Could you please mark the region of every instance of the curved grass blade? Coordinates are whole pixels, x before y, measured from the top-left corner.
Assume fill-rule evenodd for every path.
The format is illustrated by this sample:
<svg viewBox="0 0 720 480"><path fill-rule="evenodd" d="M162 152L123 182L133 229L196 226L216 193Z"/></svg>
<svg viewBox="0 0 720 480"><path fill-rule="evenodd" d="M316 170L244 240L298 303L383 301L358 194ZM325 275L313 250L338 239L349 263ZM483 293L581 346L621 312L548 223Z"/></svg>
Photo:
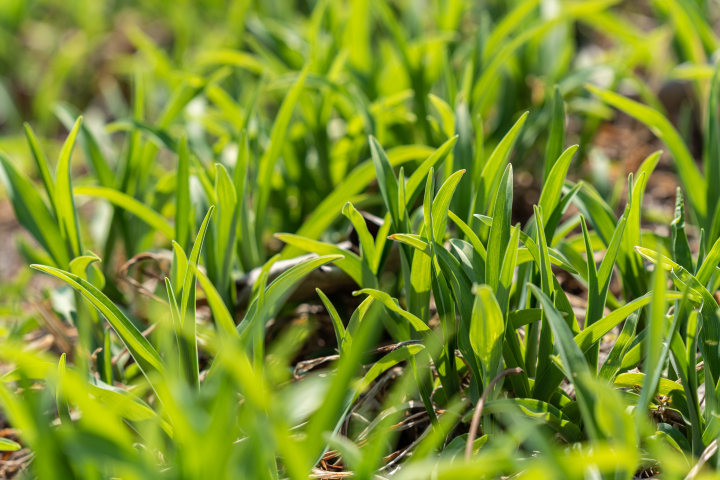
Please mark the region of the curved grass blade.
<svg viewBox="0 0 720 480"><path fill-rule="evenodd" d="M508 165L501 179L497 193L495 203L492 224L488 240L488 249L485 265L485 284L489 285L493 292L497 292L499 284L501 270L501 266L510 238L511 217L513 189L513 177L512 166Z"/></svg>
<svg viewBox="0 0 720 480"><path fill-rule="evenodd" d="M73 257L81 256L83 249L74 202L71 177L71 159L76 139L84 118L78 117L61 150L56 170L56 175L55 196L54 203L61 234L67 243Z"/></svg>
<svg viewBox="0 0 720 480"><path fill-rule="evenodd" d="M549 136L547 141L545 158L543 182L543 193L547 185L548 179L552 177L555 166L562 160L561 153L563 151L565 139L565 111L563 98L559 86L555 85L554 91L552 111L552 115L550 123ZM547 215L550 215L552 209L546 209ZM565 175L562 175L563 180L567 173L567 169L564 167ZM563 170L562 168L554 174L557 175ZM544 207L541 201L540 205Z"/></svg>
<svg viewBox="0 0 720 480"><path fill-rule="evenodd" d="M113 204L133 214L150 226L164 235L167 239L173 239L175 234L175 230L169 222L161 215L149 207L140 202L133 197L116 190L104 187L78 187L73 190L76 195L84 195L106 199Z"/></svg>
<svg viewBox="0 0 720 480"><path fill-rule="evenodd" d="M17 169L5 154L0 151L0 178L10 200L19 223L31 234L52 258L55 263L64 268L68 268L70 260L67 247L58 239L62 238L58 223L52 214L32 183L21 171Z"/></svg>
<svg viewBox="0 0 720 480"><path fill-rule="evenodd" d="M612 92L595 87L591 85L586 85L587 89L599 97L605 102L619 109L648 126L668 147L672 153L677 165L678 172L689 198L691 204L701 226L706 226L708 214L706 199L708 185L697 167L693 158L678 132L667 119L659 112L651 108Z"/></svg>
<svg viewBox="0 0 720 480"><path fill-rule="evenodd" d="M100 313L108 320L119 337L150 382L153 383L153 373L157 372L162 375L164 371L164 364L158 353L150 343L127 317L99 290L87 281L75 275L56 268L39 265L30 265L33 269L44 272L65 282L80 293L97 308Z"/></svg>

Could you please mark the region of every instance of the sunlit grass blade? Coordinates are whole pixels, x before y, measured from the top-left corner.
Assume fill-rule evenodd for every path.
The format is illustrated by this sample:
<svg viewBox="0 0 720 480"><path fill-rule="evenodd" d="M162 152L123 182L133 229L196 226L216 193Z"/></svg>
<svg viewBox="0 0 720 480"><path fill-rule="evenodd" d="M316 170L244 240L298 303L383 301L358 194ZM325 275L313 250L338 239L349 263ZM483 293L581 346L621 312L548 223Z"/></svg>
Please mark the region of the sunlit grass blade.
<svg viewBox="0 0 720 480"><path fill-rule="evenodd" d="M485 267L485 284L489 285L494 292L496 292L499 284L502 262L509 242L510 234L512 202L513 200L513 177L512 166L508 165L501 179L497 193L494 208L492 225L490 230Z"/></svg>
<svg viewBox="0 0 720 480"><path fill-rule="evenodd" d="M174 240L185 250L190 248L189 242L193 231L194 223L191 213L190 184L189 149L186 136L182 136L179 143L178 150L178 165L176 177L176 200L175 233Z"/></svg>
<svg viewBox="0 0 720 480"><path fill-rule="evenodd" d="M77 195L84 195L106 199L113 204L131 213L136 216L148 225L161 233L168 239L172 239L175 234L175 230L171 224L161 215L149 207L132 197L117 190L104 187L96 187L89 186L85 187L76 187L73 192Z"/></svg>
<svg viewBox="0 0 720 480"><path fill-rule="evenodd" d="M28 230L35 239L50 255L55 263L60 267L67 268L70 260L67 248L61 241L61 233L56 220L31 182L10 160L4 153L0 151L0 178L12 204L15 215L21 225Z"/></svg>
<svg viewBox="0 0 720 480"><path fill-rule="evenodd" d="M502 346L505 327L503 316L492 289L485 285L477 287L470 329L470 342L475 353L478 357L483 371L483 388L487 388L492 379L496 376L502 355Z"/></svg>
<svg viewBox="0 0 720 480"><path fill-rule="evenodd" d="M476 192L472 214L476 213L483 214L487 209L494 190L500 170L505 170L511 153L526 120L528 115L527 112L522 115L511 129L497 146L486 162L481 173L480 183Z"/></svg>
<svg viewBox="0 0 720 480"><path fill-rule="evenodd" d="M560 155L548 173L543 187L538 205L542 207L544 224L548 222L554 210L558 204L567 173L574 154L577 150L579 146L575 145L570 147Z"/></svg>
<svg viewBox="0 0 720 480"><path fill-rule="evenodd" d="M623 326L623 328L606 359L603 363L597 377L602 381L605 381L611 384L618 372L621 365L622 359L629 348L635 337L635 331L640 314L634 313L628 317Z"/></svg>
<svg viewBox="0 0 720 480"><path fill-rule="evenodd" d="M55 200L54 195L55 183L54 176L50 170L48 159L35 133L27 122L24 125L26 137L28 143L34 160L38 169L50 202L52 211L55 212L54 202Z"/></svg>
<svg viewBox="0 0 720 480"><path fill-rule="evenodd" d="M73 196L71 176L71 159L76 139L82 123L82 117L79 117L68 136L61 150L58 162L56 168L55 205L58 222L62 236L67 243L69 249L73 256L78 256L82 254L83 248L82 240L80 234Z"/></svg>
<svg viewBox="0 0 720 480"><path fill-rule="evenodd" d="M75 275L56 268L39 265L32 265L32 268L43 272L62 280L82 294L84 298L94 305L98 310L110 323L146 376L152 381L152 373L157 372L162 374L165 368L164 363L155 349L127 317L101 292L94 286L87 281Z"/></svg>
<svg viewBox="0 0 720 480"><path fill-rule="evenodd" d="M552 302L537 286L530 284L528 286L537 298L543 309L543 313L553 331L556 345L560 353L560 357L564 365L572 374L569 379L575 388L576 397L585 422L585 428L590 438L595 438L597 434L597 428L594 421L593 413L593 396L589 389L587 384L590 380L590 372L582 352L573 339L572 333L560 314L555 308Z"/></svg>
<svg viewBox="0 0 720 480"><path fill-rule="evenodd" d="M309 69L307 65L301 72L297 80L283 101L272 128L270 139L270 146L260 159L258 165L258 177L255 207L256 219L264 219L269 200L273 174L275 165L281 153L294 108L303 90L304 84ZM262 239L263 223L259 222L256 226L256 235L259 245Z"/></svg>
<svg viewBox="0 0 720 480"><path fill-rule="evenodd" d="M660 138L664 141L673 155L677 166L678 173L684 185L694 212L701 226L706 226L708 214L706 199L708 184L700 172L680 135L667 118L657 111L651 108L612 92L595 87L587 84L586 88L599 97L605 102L621 110L647 125Z"/></svg>
<svg viewBox="0 0 720 480"><path fill-rule="evenodd" d="M551 176L556 164L562 160L560 153L563 151L565 139L565 110L563 97L559 87L555 85L552 103L552 113L546 148L543 181L546 182ZM549 212L545 215L550 215L551 210L541 203L541 205ZM548 186L544 185L543 191ZM564 168L565 172L568 170Z"/></svg>

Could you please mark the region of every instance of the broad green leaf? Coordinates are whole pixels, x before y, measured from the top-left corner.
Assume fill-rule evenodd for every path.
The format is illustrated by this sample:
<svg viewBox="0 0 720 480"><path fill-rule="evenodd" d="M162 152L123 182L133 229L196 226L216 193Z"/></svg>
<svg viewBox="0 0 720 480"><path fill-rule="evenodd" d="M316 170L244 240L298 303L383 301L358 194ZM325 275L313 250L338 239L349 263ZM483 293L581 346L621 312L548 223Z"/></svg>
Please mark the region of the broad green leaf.
<svg viewBox="0 0 720 480"><path fill-rule="evenodd" d="M717 273L717 268L720 263L720 237L715 242L712 248L708 253L702 264L698 270L696 277L699 283L706 286L716 271Z"/></svg>
<svg viewBox="0 0 720 480"><path fill-rule="evenodd" d="M567 229L571 230L575 228L579 222L579 216L575 216L564 223L560 232L556 232L562 218L565 214L571 203L583 185L583 182L580 182L568 190L553 210L549 218L545 224L545 232L546 238L551 239L550 246L556 246L560 240L564 238L567 233ZM573 224L574 220L578 223Z"/></svg>
<svg viewBox="0 0 720 480"><path fill-rule="evenodd" d="M365 375L355 391L354 400L358 398L360 394L364 392L367 387L382 374L399 363L415 355L425 348L423 345L406 345L398 348L389 353L373 364L369 371Z"/></svg>
<svg viewBox="0 0 720 480"><path fill-rule="evenodd" d="M180 308L180 322L183 326L187 320L194 325L195 321L195 270L198 264L206 232L215 207L211 205L199 230L192 249L184 276ZM190 316L186 318L188 312Z"/></svg>
<svg viewBox="0 0 720 480"><path fill-rule="evenodd" d="M718 110L720 103L720 64L716 63L709 94L707 112L705 121L703 154L704 170L707 181L707 212L708 218L716 218L720 213L718 206L720 199L720 120L718 114ZM720 233L713 230L707 230L710 236L708 244L713 243L720 235Z"/></svg>
<svg viewBox="0 0 720 480"><path fill-rule="evenodd" d="M402 226L398 224L401 215L398 203L398 182L387 155L377 140L372 135L369 139L371 152L380 191L385 204L390 214L396 231L403 232Z"/></svg>
<svg viewBox="0 0 720 480"><path fill-rule="evenodd" d="M260 257L254 228L254 224L250 219L250 214L247 207L247 200L250 193L249 179L250 151L247 131L243 128L238 143L238 153L235 168L233 175L233 181L236 193L236 203L239 214L237 251L238 259L246 272L260 264Z"/></svg>
<svg viewBox="0 0 720 480"><path fill-rule="evenodd" d="M197 355L192 346L195 342L194 338L189 338L192 329L184 327L176 297L170 281L166 276L165 280L170 308L171 316L177 344L179 359L179 366L187 381L190 385L197 386L199 383L198 375L194 371L198 370L197 363Z"/></svg>
<svg viewBox="0 0 720 480"><path fill-rule="evenodd" d="M535 219L536 223L536 235L539 245L539 255L540 259L539 266L541 285L542 292L550 298L554 298L554 277L551 269L547 243L545 238L543 220L543 213L541 208L534 206ZM543 311L543 318L541 322L537 364L536 373L535 378L541 378L550 364L550 357L553 351L553 341L551 328L547 320L544 309Z"/></svg>
<svg viewBox="0 0 720 480"><path fill-rule="evenodd" d="M520 223L514 229L504 256L497 293L496 297L502 313L505 318L508 311L510 298L519 249Z"/></svg>
<svg viewBox="0 0 720 480"><path fill-rule="evenodd" d="M475 353L478 357L483 371L483 385L486 389L491 380L495 377L502 354L502 346L505 327L503 316L492 289L486 285L481 285L476 289L470 328L470 342Z"/></svg>
<svg viewBox="0 0 720 480"><path fill-rule="evenodd" d="M540 250L532 238L521 230L519 239L527 246L518 250L518 254L517 265L531 261L535 261L540 267ZM574 268L563 254L552 248L548 248L548 252L550 257L550 263L561 267L570 273L577 275L579 272ZM479 219L487 225L492 225L492 217L477 215L474 216Z"/></svg>
<svg viewBox="0 0 720 480"><path fill-rule="evenodd" d="M679 289L684 291L686 286L690 286L689 298L698 304L697 296L701 298L701 312L703 319L701 351L706 363L712 373L713 378L720 377L720 355L718 355L718 345L720 341L720 321L717 314L719 307L716 298L696 278L685 269L668 258L653 251L645 248L637 247L636 251L641 255L654 264L669 272L673 282Z"/></svg>
<svg viewBox="0 0 720 480"><path fill-rule="evenodd" d="M406 191L405 196L408 207L413 204L416 199L424 180L425 180L430 169L438 166L452 151L459 137L456 135L450 138L439 147L431 153L413 173L408 179L405 188ZM393 164L393 149L387 152L390 163Z"/></svg>
<svg viewBox="0 0 720 480"><path fill-rule="evenodd" d="M694 271L692 256L690 251L690 247L685 230L685 210L682 190L678 187L676 192L675 216L671 224L671 249L674 261L690 272Z"/></svg>
<svg viewBox="0 0 720 480"><path fill-rule="evenodd" d="M79 139L85 153L85 155L100 184L105 187L113 187L115 182L113 174L95 136L84 121L80 126ZM80 116L78 111L66 104L61 103L54 106L55 113L68 130L72 129L74 124Z"/></svg>
<svg viewBox="0 0 720 480"><path fill-rule="evenodd" d="M473 284L481 284L485 276L485 265L483 260L471 244L459 239L450 239L450 250L460 263L465 273Z"/></svg>
<svg viewBox="0 0 720 480"><path fill-rule="evenodd" d="M484 246L475 232L461 219L455 214L449 210L448 215L458 227L465 235L468 240L472 245L476 252L482 259L484 264L486 257L486 250Z"/></svg>
<svg viewBox="0 0 720 480"><path fill-rule="evenodd" d="M555 407L550 404L537 400L525 398L513 398L511 399L500 399L487 402L483 409L483 415L490 415L504 413L525 415L531 418L538 419L549 426L558 433L569 443L580 441L582 438L581 430L574 424L570 420L565 414Z"/></svg>
<svg viewBox="0 0 720 480"><path fill-rule="evenodd" d="M4 437L0 437L0 451L6 452L19 451L22 447L20 444Z"/></svg>
<svg viewBox="0 0 720 480"><path fill-rule="evenodd" d="M430 245L427 240L427 239L419 235L411 234L392 234L388 238L402 243L410 246L419 250L429 256L431 255Z"/></svg>
<svg viewBox="0 0 720 480"><path fill-rule="evenodd" d="M184 276L181 298L178 312L173 312L173 316L177 313L176 333L181 361L181 365L185 372L187 380L192 387L199 387L199 375L198 354L196 334L196 277L195 272L197 268L201 251L210 220L214 211L215 207L211 206L202 223L190 254ZM172 294L171 303L176 302L170 282L166 281ZM176 309L178 304L174 303Z"/></svg>
<svg viewBox="0 0 720 480"><path fill-rule="evenodd" d="M453 168L457 170L465 170L468 174L465 179L458 186L458 190L453 203L455 211L461 212L462 218L469 218L472 213L470 209L472 205L472 195L474 186L472 182L478 176L479 172L475 173L475 162L472 149L472 124L470 114L466 101L460 101L455 108L455 131L458 136L458 141L453 151Z"/></svg>
<svg viewBox="0 0 720 480"><path fill-rule="evenodd" d="M581 219L586 246L586 252L588 260L588 278L589 282L588 304L585 323L586 327L592 325L602 317L607 300L611 277L614 266L620 247L631 205L628 204L621 219L618 223L599 268L596 274L592 250L588 237L584 217ZM588 363L597 370L599 343L588 354ZM632 184L632 176L629 183Z"/></svg>

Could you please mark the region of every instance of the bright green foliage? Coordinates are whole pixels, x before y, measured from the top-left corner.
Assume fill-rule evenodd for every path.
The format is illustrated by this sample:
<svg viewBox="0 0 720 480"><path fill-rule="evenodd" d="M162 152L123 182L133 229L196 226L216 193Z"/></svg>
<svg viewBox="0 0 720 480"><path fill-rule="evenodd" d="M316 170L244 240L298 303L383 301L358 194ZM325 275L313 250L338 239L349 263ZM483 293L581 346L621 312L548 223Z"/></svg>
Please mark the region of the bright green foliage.
<svg viewBox="0 0 720 480"><path fill-rule="evenodd" d="M476 2L457 0L424 3L382 0L282 2L66 2L7 0L0 3L0 212L14 211L4 243L17 232L17 254L2 249L0 299L0 425L12 438L0 438L0 471L19 459L25 479L224 479L391 478L396 479L523 478L555 479L716 478L720 464L714 450L720 437L720 81L716 6L707 1L657 0L642 8L615 0ZM666 146L637 165L633 142L642 123ZM677 109L658 88L672 81L685 87ZM668 175L678 175L674 212L666 206Z"/></svg>

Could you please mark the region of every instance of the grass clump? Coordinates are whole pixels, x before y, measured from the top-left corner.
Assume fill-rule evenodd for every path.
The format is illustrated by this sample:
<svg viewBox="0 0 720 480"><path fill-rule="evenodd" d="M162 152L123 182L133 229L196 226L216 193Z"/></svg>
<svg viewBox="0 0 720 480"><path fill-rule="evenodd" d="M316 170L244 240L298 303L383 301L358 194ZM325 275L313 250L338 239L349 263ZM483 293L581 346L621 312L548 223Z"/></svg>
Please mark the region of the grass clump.
<svg viewBox="0 0 720 480"><path fill-rule="evenodd" d="M73 6L9 1L0 11L2 38L14 38L0 54L9 81L0 83L1 134L0 177L4 191L0 206L13 211L18 243L5 253L23 264L2 278L0 420L0 476L22 478L92 479L309 478L716 478L720 411L720 189L718 97L716 6L691 0L671 0L633 6L610 1L439 2L423 6L383 0L338 2L320 1L294 5L197 2L117 5L73 17ZM71 85L112 35L120 35L128 52L105 61L112 70L97 89ZM40 25L69 31L54 62L44 65L19 34ZM12 62L20 54L40 77L29 84ZM22 104L22 89L38 88L30 104ZM23 119L25 148L16 146Z"/></svg>

